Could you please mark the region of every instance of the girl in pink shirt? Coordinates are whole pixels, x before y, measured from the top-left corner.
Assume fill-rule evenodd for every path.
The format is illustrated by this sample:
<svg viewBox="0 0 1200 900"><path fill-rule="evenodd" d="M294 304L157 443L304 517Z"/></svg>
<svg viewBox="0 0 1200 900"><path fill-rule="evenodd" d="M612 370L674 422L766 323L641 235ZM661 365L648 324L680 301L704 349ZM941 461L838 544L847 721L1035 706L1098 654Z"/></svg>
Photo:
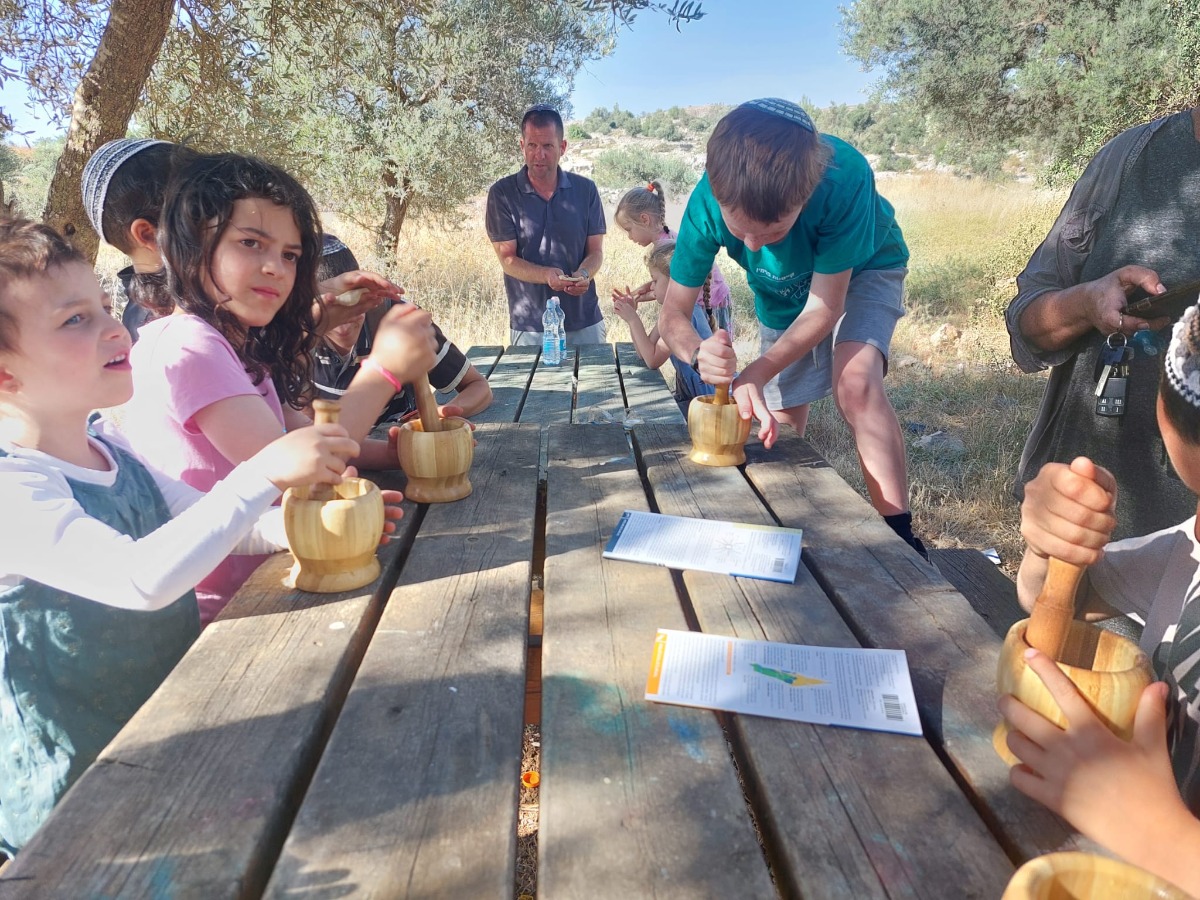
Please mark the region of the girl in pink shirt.
<svg viewBox="0 0 1200 900"><path fill-rule="evenodd" d="M619 202L614 217L617 224L636 244L647 246L675 240L676 235L666 224L666 204L665 195L659 182L652 181L643 186L635 187L626 192ZM730 289L715 264L696 304L703 309L712 332L723 329L732 337L733 329L731 318ZM632 292L640 302L654 301L653 282L647 282Z"/></svg>
<svg viewBox="0 0 1200 900"><path fill-rule="evenodd" d="M131 354L135 395L124 411L122 427L133 446L165 472L205 492L239 464L286 431L312 424L301 411L311 384L309 351L314 339L313 298L317 296L316 270L321 254L321 229L313 201L301 185L285 172L260 160L233 153L199 157L179 169L169 186L158 231L167 284L158 299L161 317L144 326ZM399 385L430 369L434 361L434 343L429 314L405 303L384 317L373 351L343 399L341 424L361 444L377 416ZM263 558L228 558L196 586L203 625L212 620ZM384 442L366 442L360 463L367 467L395 467ZM374 461L365 446L379 444Z"/></svg>

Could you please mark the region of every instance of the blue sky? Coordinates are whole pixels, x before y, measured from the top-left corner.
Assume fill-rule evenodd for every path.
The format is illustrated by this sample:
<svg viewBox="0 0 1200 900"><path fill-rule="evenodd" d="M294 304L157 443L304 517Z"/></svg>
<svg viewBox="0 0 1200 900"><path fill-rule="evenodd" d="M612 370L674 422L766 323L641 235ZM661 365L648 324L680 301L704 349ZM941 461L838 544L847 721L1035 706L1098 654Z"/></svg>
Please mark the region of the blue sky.
<svg viewBox="0 0 1200 900"><path fill-rule="evenodd" d="M615 53L579 72L571 99L576 117L581 119L598 106L610 107L615 103L637 114L664 108L717 102L731 104L761 96L777 96L797 100L806 95L816 106L864 101L866 90L878 76L862 72L859 63L840 52L839 3L829 0L703 0L704 18L680 25L679 31L661 14L643 12L632 27L620 30Z"/></svg>
<svg viewBox="0 0 1200 900"><path fill-rule="evenodd" d="M875 76L861 71L860 64L841 53L838 3L833 0L703 0L704 18L675 28L662 13L643 12L631 28L621 28L614 53L579 72L571 99L576 117L581 118L598 106L619 106L639 114L661 108L712 103L734 104L757 96L778 96L795 100L806 96L817 106L861 102ZM22 86L11 79L0 92L0 106L17 120L18 129L35 129L34 138L53 132L42 117L25 109Z"/></svg>

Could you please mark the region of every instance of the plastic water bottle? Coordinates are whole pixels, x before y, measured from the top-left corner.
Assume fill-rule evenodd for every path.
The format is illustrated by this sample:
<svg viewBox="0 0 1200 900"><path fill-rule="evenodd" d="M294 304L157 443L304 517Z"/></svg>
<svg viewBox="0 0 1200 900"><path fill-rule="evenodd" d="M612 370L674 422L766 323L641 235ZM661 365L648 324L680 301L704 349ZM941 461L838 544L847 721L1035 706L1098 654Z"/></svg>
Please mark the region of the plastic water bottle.
<svg viewBox="0 0 1200 900"><path fill-rule="evenodd" d="M558 315L555 311L554 305L557 298L552 298L548 302L542 318L543 327L542 364L548 366L560 366L562 361L562 355L559 337L559 324Z"/></svg>
<svg viewBox="0 0 1200 900"><path fill-rule="evenodd" d="M562 310L559 298L556 296L551 298L557 319L557 330L559 339L560 353L560 358L564 363L567 359L567 351L565 321L565 312Z"/></svg>

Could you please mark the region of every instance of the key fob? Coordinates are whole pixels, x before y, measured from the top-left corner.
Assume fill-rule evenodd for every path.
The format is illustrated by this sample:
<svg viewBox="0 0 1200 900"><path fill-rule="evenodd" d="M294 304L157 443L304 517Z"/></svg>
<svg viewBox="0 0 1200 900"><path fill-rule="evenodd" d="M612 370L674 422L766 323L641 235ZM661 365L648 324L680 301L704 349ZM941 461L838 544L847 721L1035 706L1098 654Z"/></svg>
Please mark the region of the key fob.
<svg viewBox="0 0 1200 900"><path fill-rule="evenodd" d="M1106 380L1101 394L1097 397L1095 411L1097 415L1108 417L1119 417L1125 414L1126 396L1128 384L1128 379L1125 374L1111 376Z"/></svg>

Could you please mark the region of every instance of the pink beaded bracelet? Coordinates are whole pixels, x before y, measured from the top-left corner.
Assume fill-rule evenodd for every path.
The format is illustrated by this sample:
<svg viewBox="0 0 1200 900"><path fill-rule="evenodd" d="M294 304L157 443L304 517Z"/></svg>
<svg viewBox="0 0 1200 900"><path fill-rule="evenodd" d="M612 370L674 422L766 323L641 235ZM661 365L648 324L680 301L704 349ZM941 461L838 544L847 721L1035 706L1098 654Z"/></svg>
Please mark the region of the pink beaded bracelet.
<svg viewBox="0 0 1200 900"><path fill-rule="evenodd" d="M372 369L384 377L394 388L397 393L404 391L404 385L392 372L372 358L369 357L362 362L363 367Z"/></svg>

